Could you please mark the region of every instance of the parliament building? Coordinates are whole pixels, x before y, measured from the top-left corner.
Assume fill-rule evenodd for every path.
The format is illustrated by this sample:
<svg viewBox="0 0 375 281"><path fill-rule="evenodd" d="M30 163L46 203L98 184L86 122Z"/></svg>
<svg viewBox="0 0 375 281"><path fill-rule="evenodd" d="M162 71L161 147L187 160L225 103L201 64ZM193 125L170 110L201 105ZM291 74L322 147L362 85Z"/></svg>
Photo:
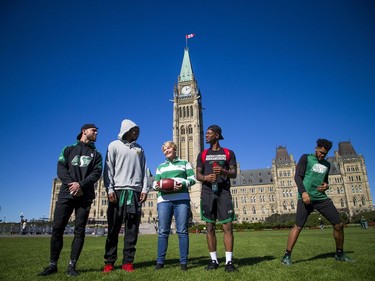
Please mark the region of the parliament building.
<svg viewBox="0 0 375 281"><path fill-rule="evenodd" d="M274 214L287 214L296 212L298 191L294 179L296 167L296 162L285 146L276 147L275 155L270 168L243 170L238 165L238 173L236 178L231 180L231 190L235 212L237 217L237 222L259 222ZM204 133L202 106L202 97L193 70L188 49L186 46L184 53L180 74L174 87L173 108L173 140L177 145L179 158L188 160L195 168L195 162L199 153L204 149ZM325 191L333 201L337 209L345 212L350 216L363 212L373 210L373 205L364 157L357 153L350 141L339 142L333 157L327 158L331 165L329 176L329 190ZM96 184L96 198L93 202L89 217L89 223L102 224L107 224L107 213L108 199L102 178ZM148 182L150 189L147 201L143 203L142 214L142 223L153 223L157 218L157 193L151 189L153 177L150 172ZM198 183L191 187L191 208L194 223L200 223L200 199L201 183ZM52 184L52 188L49 219L53 221L53 213L61 183L59 179L55 178Z"/></svg>

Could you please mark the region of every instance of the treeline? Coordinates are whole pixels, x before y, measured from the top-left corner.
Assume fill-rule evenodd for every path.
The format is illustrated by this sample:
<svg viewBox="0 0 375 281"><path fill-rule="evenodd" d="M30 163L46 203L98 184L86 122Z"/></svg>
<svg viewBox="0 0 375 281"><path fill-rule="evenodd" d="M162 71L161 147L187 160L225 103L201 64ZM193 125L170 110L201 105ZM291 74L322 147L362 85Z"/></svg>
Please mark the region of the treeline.
<svg viewBox="0 0 375 281"><path fill-rule="evenodd" d="M295 214L273 214L272 216L268 217L265 221L252 223L248 222L244 222L238 223L234 222L233 226L235 231L263 230L264 229L285 229L292 228L295 223ZM375 211L368 212L364 212L356 215L350 218L346 212L340 212L341 221L345 224L359 224L362 217L364 217L370 224L375 222ZM317 228L323 226L330 226L330 223L322 216L318 212L314 212L309 216L307 221L305 225L306 228ZM205 224L200 224L191 226L191 232L205 232ZM218 225L216 230L220 231L221 229L220 225Z"/></svg>
<svg viewBox="0 0 375 281"><path fill-rule="evenodd" d="M367 212L363 212L356 215L351 218L351 222L354 223L360 223L361 219L363 218L369 222L370 223L374 223L375 221L375 211L371 211Z"/></svg>

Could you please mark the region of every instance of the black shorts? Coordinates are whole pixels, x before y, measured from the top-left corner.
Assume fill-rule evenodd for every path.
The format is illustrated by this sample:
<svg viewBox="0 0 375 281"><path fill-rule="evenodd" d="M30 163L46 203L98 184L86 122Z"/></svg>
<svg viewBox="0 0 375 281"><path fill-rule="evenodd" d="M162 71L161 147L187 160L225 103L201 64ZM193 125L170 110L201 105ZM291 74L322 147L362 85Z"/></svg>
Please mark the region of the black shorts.
<svg viewBox="0 0 375 281"><path fill-rule="evenodd" d="M215 223L216 221L223 224L234 221L236 219L233 207L232 198L229 190L223 189L219 196L215 195L212 191L202 190L201 199L201 219L206 222L211 223Z"/></svg>
<svg viewBox="0 0 375 281"><path fill-rule="evenodd" d="M303 227L306 222L308 217L314 210L315 209L321 213L332 225L340 224L341 222L340 216L338 212L331 199L329 199L322 201L311 201L311 204L307 205L303 203L302 199L299 199L297 205L296 221L296 225L300 227Z"/></svg>

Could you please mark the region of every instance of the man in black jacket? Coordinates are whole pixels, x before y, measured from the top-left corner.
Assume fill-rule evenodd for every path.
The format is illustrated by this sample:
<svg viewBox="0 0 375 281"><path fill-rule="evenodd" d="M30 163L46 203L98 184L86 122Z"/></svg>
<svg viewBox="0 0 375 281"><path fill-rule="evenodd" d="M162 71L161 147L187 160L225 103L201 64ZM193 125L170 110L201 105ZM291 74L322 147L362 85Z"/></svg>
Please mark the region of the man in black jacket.
<svg viewBox="0 0 375 281"><path fill-rule="evenodd" d="M47 276L57 272L57 264L63 245L63 234L66 226L73 211L75 212L75 217L74 238L72 242L70 258L67 274L70 276L77 276L76 265L84 243L85 229L87 223L91 205L95 195L94 185L100 178L102 171L102 156L96 149L94 143L97 137L98 129L94 124L84 124L77 138L77 142L73 145L65 147L59 157L57 171L58 176L62 183L56 204L54 215L53 227L51 239L50 260L50 265L37 275L42 276Z"/></svg>

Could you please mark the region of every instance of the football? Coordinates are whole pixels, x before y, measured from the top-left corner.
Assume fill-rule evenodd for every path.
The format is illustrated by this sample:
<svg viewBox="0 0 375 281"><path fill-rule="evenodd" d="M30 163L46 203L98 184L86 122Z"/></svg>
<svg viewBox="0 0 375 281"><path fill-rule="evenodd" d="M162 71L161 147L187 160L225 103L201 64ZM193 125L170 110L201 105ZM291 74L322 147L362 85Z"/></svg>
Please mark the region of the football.
<svg viewBox="0 0 375 281"><path fill-rule="evenodd" d="M159 182L160 190L164 191L165 192L173 192L175 187L176 183L173 179L169 178L164 178L166 179L161 179Z"/></svg>

